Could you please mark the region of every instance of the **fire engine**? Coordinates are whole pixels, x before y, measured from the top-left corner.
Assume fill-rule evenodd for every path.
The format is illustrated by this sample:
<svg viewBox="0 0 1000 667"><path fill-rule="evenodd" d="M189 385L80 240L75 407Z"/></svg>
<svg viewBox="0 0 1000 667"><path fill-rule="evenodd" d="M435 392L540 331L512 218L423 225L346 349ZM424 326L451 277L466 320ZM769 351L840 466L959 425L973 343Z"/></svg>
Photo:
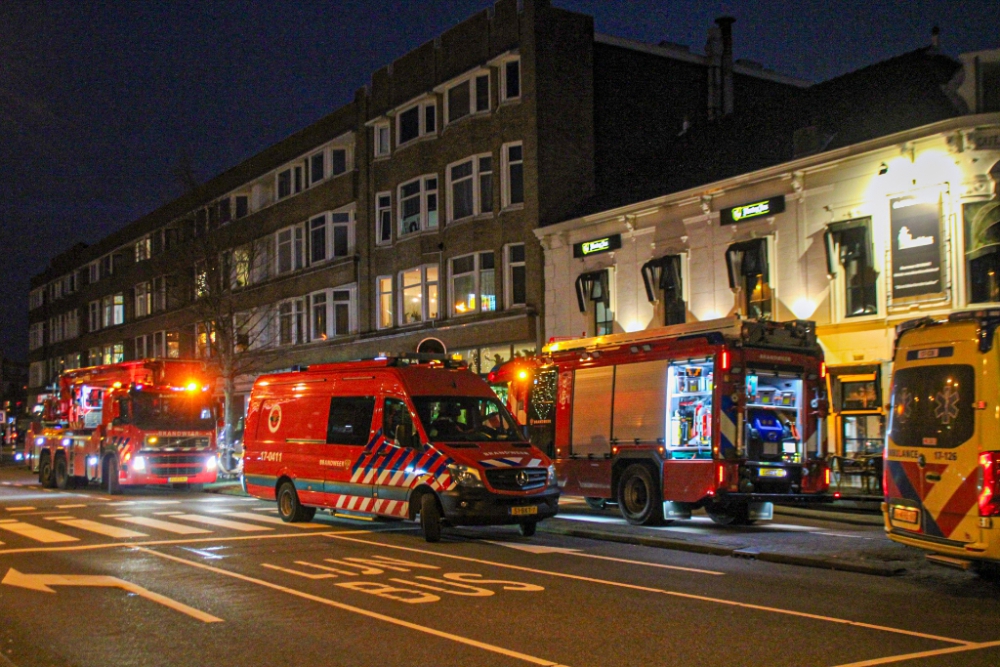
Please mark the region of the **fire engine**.
<svg viewBox="0 0 1000 667"><path fill-rule="evenodd" d="M59 381L59 394L48 402L45 415L48 425L34 440L34 462L42 486L64 489L97 481L108 493L117 494L124 485L172 484L198 487L215 481L217 468L212 395L202 362L174 359L147 359L73 370L63 373Z"/></svg>
<svg viewBox="0 0 1000 667"><path fill-rule="evenodd" d="M554 459L559 487L566 494L583 496L593 508L616 504L628 523L651 526L689 517L700 507L719 525L744 524L773 517L773 501L828 501L829 473L821 427L826 413L825 366L812 321L762 322L727 318L640 331L549 343L538 357L512 360L489 375L489 381L513 414L529 428L531 442Z"/></svg>

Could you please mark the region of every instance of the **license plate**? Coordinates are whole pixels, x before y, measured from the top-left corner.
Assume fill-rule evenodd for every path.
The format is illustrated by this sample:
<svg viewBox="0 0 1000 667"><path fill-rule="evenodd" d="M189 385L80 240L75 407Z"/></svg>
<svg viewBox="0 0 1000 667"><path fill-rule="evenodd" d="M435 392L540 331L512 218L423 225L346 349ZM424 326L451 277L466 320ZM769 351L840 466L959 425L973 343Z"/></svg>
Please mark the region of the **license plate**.
<svg viewBox="0 0 1000 667"><path fill-rule="evenodd" d="M892 518L906 523L915 524L918 522L918 510L901 507L896 506L892 508Z"/></svg>
<svg viewBox="0 0 1000 667"><path fill-rule="evenodd" d="M538 510L537 506L520 506L511 508L511 515L514 516L533 515L537 514Z"/></svg>
<svg viewBox="0 0 1000 667"><path fill-rule="evenodd" d="M168 480L169 483L183 483L188 481L188 477L184 476L178 477L169 477Z"/></svg>
<svg viewBox="0 0 1000 667"><path fill-rule="evenodd" d="M771 477L782 478L786 476L786 470L782 468L761 468L758 473L760 477Z"/></svg>

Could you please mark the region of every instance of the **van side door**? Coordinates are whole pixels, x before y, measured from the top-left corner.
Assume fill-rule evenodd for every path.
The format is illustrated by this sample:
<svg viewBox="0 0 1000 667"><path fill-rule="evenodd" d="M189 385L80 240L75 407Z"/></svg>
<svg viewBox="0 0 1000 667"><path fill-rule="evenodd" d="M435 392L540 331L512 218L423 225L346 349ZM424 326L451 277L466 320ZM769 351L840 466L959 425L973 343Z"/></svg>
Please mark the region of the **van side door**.
<svg viewBox="0 0 1000 667"><path fill-rule="evenodd" d="M382 428L384 436L383 443L376 453L377 459L375 463L376 474L374 475L376 504L374 510L382 514L399 515L404 509L410 483L414 478L413 465L422 452L421 441L411 409L402 397L387 395L383 401L381 414Z"/></svg>
<svg viewBox="0 0 1000 667"><path fill-rule="evenodd" d="M359 511L371 511L374 484L372 476L368 474L366 462L370 459L366 447L373 440L372 427L376 401L374 396L335 396L330 399L326 443L320 464L324 472L325 504L336 509Z"/></svg>

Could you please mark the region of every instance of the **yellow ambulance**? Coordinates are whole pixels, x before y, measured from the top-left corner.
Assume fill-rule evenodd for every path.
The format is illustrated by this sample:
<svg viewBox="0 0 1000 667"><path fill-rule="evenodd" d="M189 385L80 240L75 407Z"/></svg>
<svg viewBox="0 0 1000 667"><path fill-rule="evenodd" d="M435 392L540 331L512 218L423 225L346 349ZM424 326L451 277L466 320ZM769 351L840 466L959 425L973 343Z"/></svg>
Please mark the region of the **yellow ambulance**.
<svg viewBox="0 0 1000 667"><path fill-rule="evenodd" d="M995 336L1000 322L1000 310L954 312L945 322L926 318L903 323L897 329L884 474L885 501L883 507L885 528L890 539L928 551L928 559L946 565L995 571L1000 561L1000 363L1000 343Z"/></svg>

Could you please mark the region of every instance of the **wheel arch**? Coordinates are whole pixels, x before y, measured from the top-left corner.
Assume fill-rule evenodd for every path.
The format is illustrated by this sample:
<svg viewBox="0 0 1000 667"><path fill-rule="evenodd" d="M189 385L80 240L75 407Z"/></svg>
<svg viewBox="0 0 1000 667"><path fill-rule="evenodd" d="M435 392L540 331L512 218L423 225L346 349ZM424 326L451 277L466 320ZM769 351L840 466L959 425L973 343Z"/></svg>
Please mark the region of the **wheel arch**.
<svg viewBox="0 0 1000 667"><path fill-rule="evenodd" d="M649 470L653 480L657 484L661 497L663 492L663 486L662 461L654 454L651 452L642 454L630 455L626 457L620 457L614 461L612 468L611 490L613 499L617 500L618 496L618 490L622 475L627 468L634 464L641 464Z"/></svg>
<svg viewBox="0 0 1000 667"><path fill-rule="evenodd" d="M436 491L427 484L421 484L410 491L408 498L408 518L411 520L415 519L419 511L423 495L433 495L439 507L441 507L441 503Z"/></svg>

